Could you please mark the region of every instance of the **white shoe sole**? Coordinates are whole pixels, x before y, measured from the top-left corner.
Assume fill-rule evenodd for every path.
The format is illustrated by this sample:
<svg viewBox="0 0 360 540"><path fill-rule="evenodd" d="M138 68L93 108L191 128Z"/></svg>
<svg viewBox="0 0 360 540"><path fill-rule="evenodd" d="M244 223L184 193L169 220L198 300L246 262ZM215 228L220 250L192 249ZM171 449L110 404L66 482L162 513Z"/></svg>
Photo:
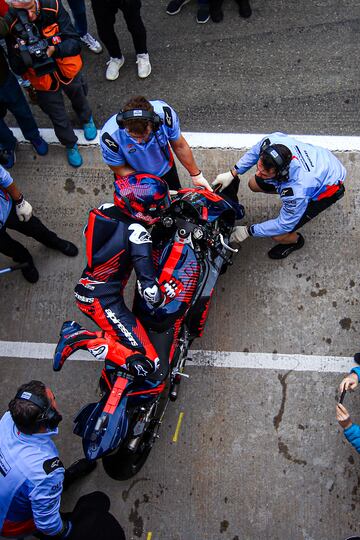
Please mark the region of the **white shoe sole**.
<svg viewBox="0 0 360 540"><path fill-rule="evenodd" d="M152 70L151 71L151 67L149 73L145 75L140 75L138 72L138 76L140 79L144 79L146 78L150 75Z"/></svg>
<svg viewBox="0 0 360 540"><path fill-rule="evenodd" d="M108 77L110 76L106 75L106 80L112 81L117 80L117 79L119 76L119 71L118 74L114 77Z"/></svg>
<svg viewBox="0 0 360 540"><path fill-rule="evenodd" d="M112 81L116 80L119 76L120 69L121 69L125 62L125 60L123 57L123 61L119 67L118 72L115 77L110 77L106 74L108 73L106 71L105 76L107 80Z"/></svg>

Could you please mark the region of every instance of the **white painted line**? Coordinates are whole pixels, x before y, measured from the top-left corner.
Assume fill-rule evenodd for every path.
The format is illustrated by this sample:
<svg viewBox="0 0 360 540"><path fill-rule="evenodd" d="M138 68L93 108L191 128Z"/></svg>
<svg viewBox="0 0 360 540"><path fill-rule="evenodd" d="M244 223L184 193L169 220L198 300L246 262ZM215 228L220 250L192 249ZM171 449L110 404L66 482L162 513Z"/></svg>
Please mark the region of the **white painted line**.
<svg viewBox="0 0 360 540"><path fill-rule="evenodd" d="M240 149L248 149L265 136L265 134L227 133L211 133L183 132L184 137L192 148ZM332 151L360 151L360 136L334 136L312 135L301 135L295 134L294 137L304 142L310 143L327 148ZM44 139L50 144L60 144L52 128L40 128L40 132ZM92 141L87 141L84 136L83 130L75 129L79 144L90 146L99 145L99 130L97 137ZM26 142L19 128L11 128L15 136L19 142Z"/></svg>
<svg viewBox="0 0 360 540"><path fill-rule="evenodd" d="M349 357L321 356L311 355L287 354L255 353L190 350L191 365L230 368L273 370L313 371L323 373L337 373L348 372L354 365L353 359ZM0 341L0 358L23 358L52 360L56 344L44 343ZM86 351L78 351L70 358L74 360L99 362Z"/></svg>

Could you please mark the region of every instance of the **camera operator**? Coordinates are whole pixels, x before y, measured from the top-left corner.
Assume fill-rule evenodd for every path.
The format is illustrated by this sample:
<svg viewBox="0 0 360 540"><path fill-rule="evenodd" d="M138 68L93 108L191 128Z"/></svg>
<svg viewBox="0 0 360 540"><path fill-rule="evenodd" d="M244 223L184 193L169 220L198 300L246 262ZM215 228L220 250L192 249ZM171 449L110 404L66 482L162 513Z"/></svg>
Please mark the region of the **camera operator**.
<svg viewBox="0 0 360 540"><path fill-rule="evenodd" d="M81 44L79 37L72 25L68 14L59 0L6 0L11 7L4 18L9 30L6 38L8 46L10 64L15 73L30 81L37 92L39 106L50 118L54 126L55 133L60 141L66 148L69 164L75 167L81 166L82 160L77 144L77 139L65 108L62 92L66 94L70 100L73 108L83 126L85 138L89 140L95 139L97 132L92 116L91 110L86 97L87 89L81 73L82 63L80 54Z"/></svg>

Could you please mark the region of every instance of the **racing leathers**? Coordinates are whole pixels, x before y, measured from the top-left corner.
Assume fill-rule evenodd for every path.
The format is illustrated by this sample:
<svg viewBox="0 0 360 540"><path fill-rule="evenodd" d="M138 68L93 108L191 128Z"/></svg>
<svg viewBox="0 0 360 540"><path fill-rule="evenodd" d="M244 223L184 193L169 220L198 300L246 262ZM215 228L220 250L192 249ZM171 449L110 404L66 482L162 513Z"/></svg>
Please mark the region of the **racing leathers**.
<svg viewBox="0 0 360 540"><path fill-rule="evenodd" d="M281 144L287 147L292 153L292 159L290 164L288 176L281 180L271 179L263 181L265 184L273 186L282 201L282 207L278 217L258 224L254 224L249 227L249 235L256 237L271 237L288 233L298 229L303 224L342 196L344 192L343 182L346 176L346 170L339 160L327 149L304 143L285 134L277 132L266 136L255 145L236 163L235 168L239 174L243 174L258 162L262 150L268 145ZM313 210L310 206L321 201L321 204L316 204Z"/></svg>
<svg viewBox="0 0 360 540"><path fill-rule="evenodd" d="M153 264L151 235L141 224L124 215L116 205L107 204L90 212L85 234L86 242L87 265L74 291L79 309L88 316L101 328L103 332L92 332L75 326L65 337L64 345L58 345L63 356L60 360L61 364L77 348L87 349L98 359L107 359L127 368L131 359L141 358L151 362L151 369L155 371L159 362L158 355L141 323L127 307L124 301L123 292L132 270L134 268L137 276L139 292L148 303L154 307L160 306L165 298L157 283Z"/></svg>
<svg viewBox="0 0 360 540"><path fill-rule="evenodd" d="M44 433L25 435L17 429L11 417L10 412L6 412L0 421L0 535L4 537L22 537L37 531L50 536L59 535L63 529L63 522L60 515L60 503L63 486L64 468L59 458L57 449L51 438L58 433L58 429Z"/></svg>

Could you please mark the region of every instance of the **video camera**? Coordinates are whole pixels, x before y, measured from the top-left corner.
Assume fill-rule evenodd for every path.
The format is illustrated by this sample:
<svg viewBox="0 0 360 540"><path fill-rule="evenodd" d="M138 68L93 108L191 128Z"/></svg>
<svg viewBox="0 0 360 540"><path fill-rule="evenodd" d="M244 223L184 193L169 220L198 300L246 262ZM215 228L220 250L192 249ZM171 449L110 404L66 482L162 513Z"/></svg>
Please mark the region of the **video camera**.
<svg viewBox="0 0 360 540"><path fill-rule="evenodd" d="M29 21L27 11L22 9L16 9L18 19L14 27L16 37L17 49L21 59L27 68L32 67L38 77L54 72L56 65L54 59L47 56L47 50L49 45L46 39L42 38L36 25Z"/></svg>

